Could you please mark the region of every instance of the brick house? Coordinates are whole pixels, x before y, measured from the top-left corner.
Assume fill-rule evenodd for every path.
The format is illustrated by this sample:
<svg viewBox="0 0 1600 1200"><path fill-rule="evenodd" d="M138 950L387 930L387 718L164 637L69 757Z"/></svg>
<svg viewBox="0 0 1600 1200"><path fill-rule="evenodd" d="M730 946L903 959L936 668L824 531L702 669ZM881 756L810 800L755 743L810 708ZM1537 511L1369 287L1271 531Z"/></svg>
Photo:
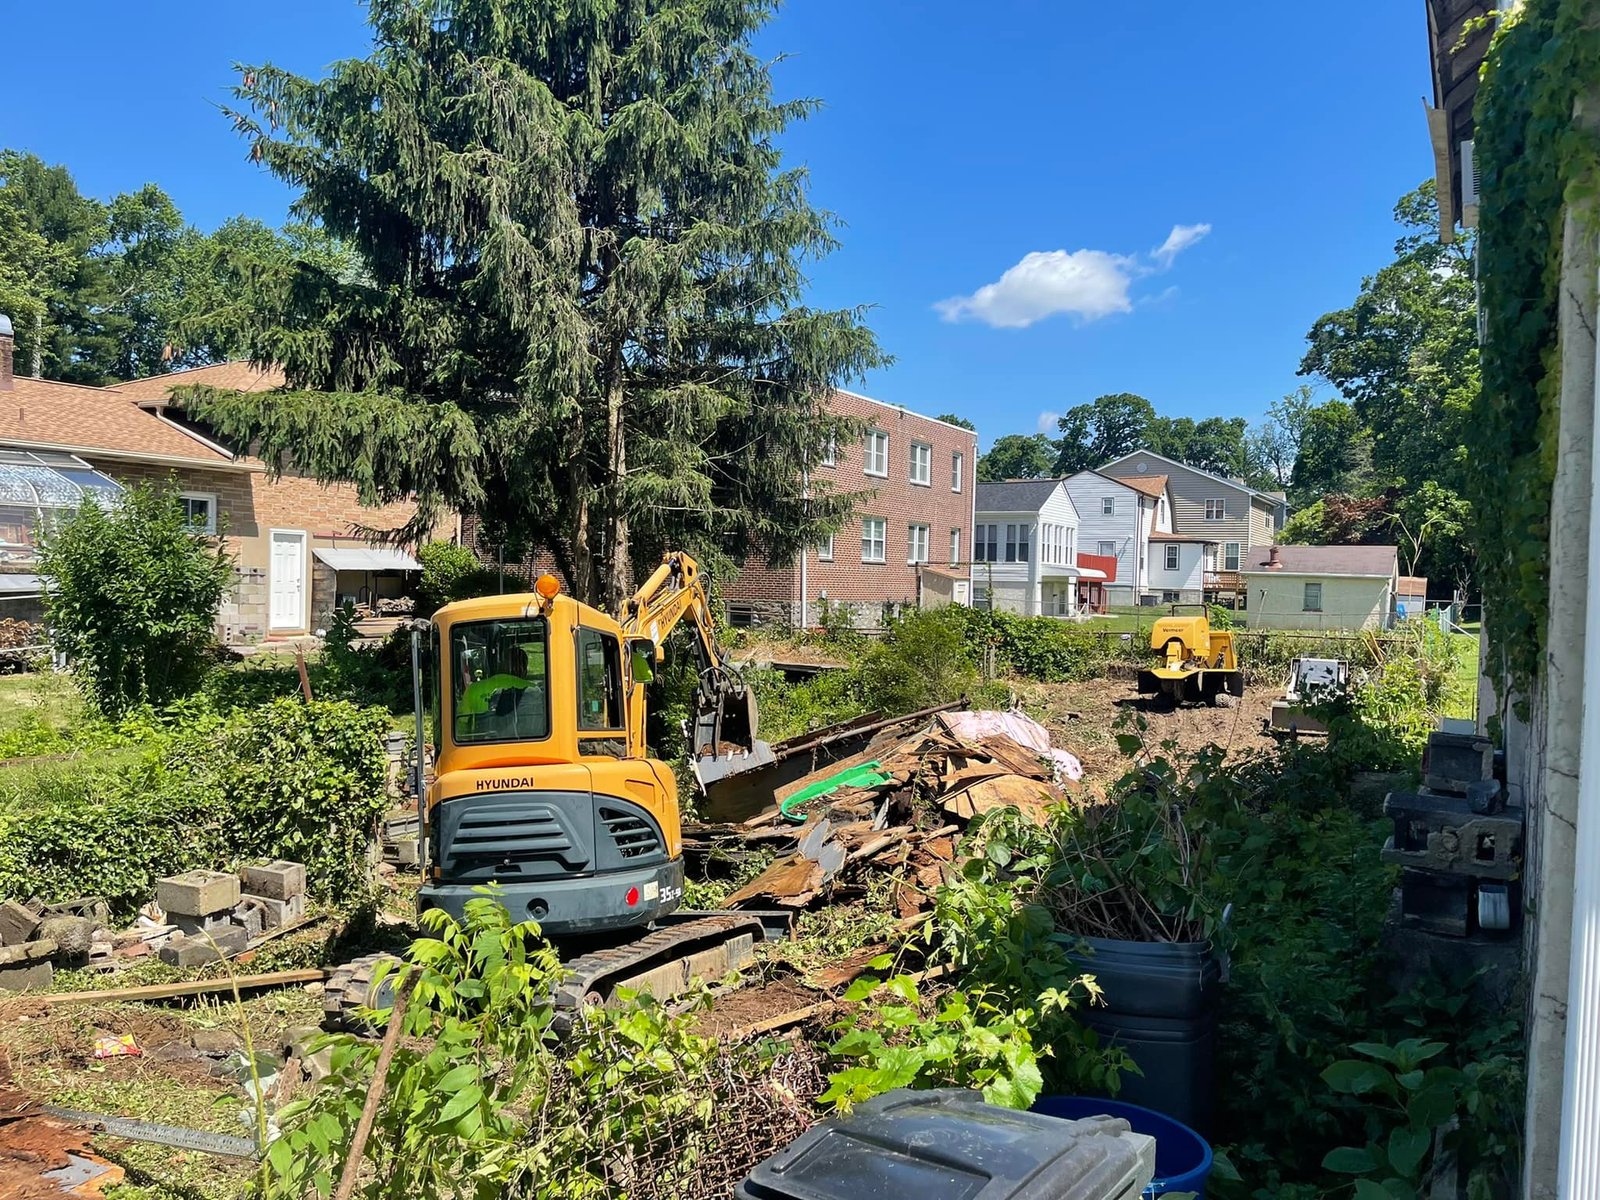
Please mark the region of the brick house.
<svg viewBox="0 0 1600 1200"><path fill-rule="evenodd" d="M848 606L855 624L871 626L896 607L966 600L940 578L930 579L937 566L963 566L970 562L976 486L977 434L970 430L851 392L835 391L829 404L834 412L865 421L869 427L859 446L839 446L814 472L837 492L860 494L855 515L833 538L784 562L753 559L722 589L732 624L772 621L806 626L818 623L822 604Z"/></svg>
<svg viewBox="0 0 1600 1200"><path fill-rule="evenodd" d="M221 445L169 403L170 389L185 383L264 391L283 382L280 374L232 362L101 388L14 376L9 322L0 321L0 462L40 477L73 480L80 470L123 486L175 482L195 522L224 535L236 559L236 581L218 613L218 634L230 645L304 635L325 629L337 604L345 599L361 601L401 592L407 572L419 566L409 553L358 532L399 529L415 513L409 503L370 508L360 503L353 488L286 474L273 481L260 461ZM29 576L38 522L53 509L76 507L80 493L47 485L31 494L0 490L0 570L10 578L0 592L21 600Z"/></svg>

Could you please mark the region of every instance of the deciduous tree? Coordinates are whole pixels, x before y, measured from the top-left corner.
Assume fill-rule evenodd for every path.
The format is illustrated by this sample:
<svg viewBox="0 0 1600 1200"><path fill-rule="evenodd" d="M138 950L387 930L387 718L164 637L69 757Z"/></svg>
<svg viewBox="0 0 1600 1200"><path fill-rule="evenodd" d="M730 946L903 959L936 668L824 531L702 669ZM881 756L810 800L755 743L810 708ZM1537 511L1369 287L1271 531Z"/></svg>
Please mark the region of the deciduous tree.
<svg viewBox="0 0 1600 1200"><path fill-rule="evenodd" d="M1057 422L1061 434L1054 471L1056 475L1065 476L1087 469L1097 468L1146 444L1157 418L1154 407L1148 399L1131 393L1101 395L1091 402L1070 408Z"/></svg>
<svg viewBox="0 0 1600 1200"><path fill-rule="evenodd" d="M1010 479L1043 478L1050 474L1057 460L1058 450L1057 444L1044 433L1030 435L1010 434L998 438L988 452L979 457L977 468L979 481L998 481Z"/></svg>
<svg viewBox="0 0 1600 1200"><path fill-rule="evenodd" d="M195 394L196 410L234 440L255 442L268 462L355 484L364 500L417 499L415 530L447 508L480 513L489 536L512 550L547 545L579 598L620 604L635 568L674 543L738 557L757 547L779 556L814 543L845 520L852 501L802 477L840 430L820 405L830 388L881 360L858 311L817 311L802 304L804 262L833 248L832 220L807 203L803 171L783 168L776 142L814 103L775 101L768 67L750 45L773 11L769 0L580 0L557 7L533 0L372 0L373 54L334 65L320 81L268 66L243 68L234 120L258 161L301 193L294 210L348 245L360 261L355 278L312 267L285 272L248 336L252 358L282 364L290 385L279 394Z"/></svg>

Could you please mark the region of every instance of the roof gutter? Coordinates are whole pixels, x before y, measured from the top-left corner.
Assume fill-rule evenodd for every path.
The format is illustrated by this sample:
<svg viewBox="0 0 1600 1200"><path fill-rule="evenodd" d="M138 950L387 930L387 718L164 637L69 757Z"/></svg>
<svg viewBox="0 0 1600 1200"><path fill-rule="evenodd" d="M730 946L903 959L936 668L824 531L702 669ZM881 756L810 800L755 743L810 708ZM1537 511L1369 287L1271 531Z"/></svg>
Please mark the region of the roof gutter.
<svg viewBox="0 0 1600 1200"><path fill-rule="evenodd" d="M224 460L187 458L181 456L53 443L7 437L0 439L0 444L26 450L43 450L118 461L140 462L201 468L216 470L233 470L258 473L266 468L230 458Z"/></svg>

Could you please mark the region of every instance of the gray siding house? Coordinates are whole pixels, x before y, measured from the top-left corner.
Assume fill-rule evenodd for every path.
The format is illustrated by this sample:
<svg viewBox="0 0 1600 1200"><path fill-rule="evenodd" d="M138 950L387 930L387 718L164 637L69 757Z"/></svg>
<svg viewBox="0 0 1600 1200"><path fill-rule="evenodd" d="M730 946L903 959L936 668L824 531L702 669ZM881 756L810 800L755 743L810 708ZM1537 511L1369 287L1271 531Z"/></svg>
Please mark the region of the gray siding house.
<svg viewBox="0 0 1600 1200"><path fill-rule="evenodd" d="M1287 500L1281 493L1260 491L1246 485L1142 449L1099 467L1101 473L1128 480L1165 475L1167 492L1173 507L1173 527L1184 534L1217 544L1207 555L1208 571L1239 572L1250 548L1273 546L1287 518Z"/></svg>

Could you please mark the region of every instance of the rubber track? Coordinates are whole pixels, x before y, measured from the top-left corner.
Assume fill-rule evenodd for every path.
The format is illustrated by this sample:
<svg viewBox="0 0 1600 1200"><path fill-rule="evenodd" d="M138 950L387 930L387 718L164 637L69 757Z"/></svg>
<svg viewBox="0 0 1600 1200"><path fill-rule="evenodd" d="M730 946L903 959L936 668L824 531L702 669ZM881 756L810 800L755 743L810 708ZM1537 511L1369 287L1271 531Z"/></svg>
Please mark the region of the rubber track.
<svg viewBox="0 0 1600 1200"><path fill-rule="evenodd" d="M763 940L763 929L759 919L734 913L658 929L635 942L611 949L593 952L563 964L569 976L554 996L556 1011L553 1026L559 1035L568 1031L588 996L597 993L604 997L620 981L701 947L693 944L729 939L748 932L757 941Z"/></svg>

